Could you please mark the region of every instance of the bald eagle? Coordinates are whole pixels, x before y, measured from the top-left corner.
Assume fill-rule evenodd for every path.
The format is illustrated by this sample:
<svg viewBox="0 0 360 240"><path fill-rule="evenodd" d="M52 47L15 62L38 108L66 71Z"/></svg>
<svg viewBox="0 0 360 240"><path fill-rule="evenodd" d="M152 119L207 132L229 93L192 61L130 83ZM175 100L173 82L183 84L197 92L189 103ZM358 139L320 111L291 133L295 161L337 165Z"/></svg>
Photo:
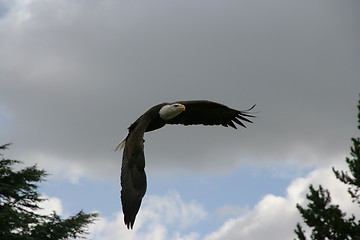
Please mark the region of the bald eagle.
<svg viewBox="0 0 360 240"><path fill-rule="evenodd" d="M198 125L198 124L207 125L221 125L225 127L229 126L236 129L236 124L246 127L242 121L253 123L248 118L255 117L249 111L255 107L255 105L247 110L241 111L230 108L222 104L205 100L195 100L193 101L180 101L173 103L165 103L159 104L151 108L142 115L133 123L129 126L127 136L120 144L116 146L115 151L124 147L121 171L121 199L124 216L124 221L128 228L132 229L143 198L147 187L145 170L144 141L143 139L144 133L158 129L167 124Z"/></svg>

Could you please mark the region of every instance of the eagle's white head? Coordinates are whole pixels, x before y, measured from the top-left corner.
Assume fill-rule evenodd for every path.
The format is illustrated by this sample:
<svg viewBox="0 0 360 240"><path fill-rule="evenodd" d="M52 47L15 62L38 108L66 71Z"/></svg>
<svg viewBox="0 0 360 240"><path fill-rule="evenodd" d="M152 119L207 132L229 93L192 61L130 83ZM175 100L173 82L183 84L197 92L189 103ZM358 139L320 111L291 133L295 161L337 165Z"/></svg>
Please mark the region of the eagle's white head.
<svg viewBox="0 0 360 240"><path fill-rule="evenodd" d="M173 103L173 104L164 105L160 110L159 113L160 117L164 120L169 120L175 117L181 113L181 112L185 111L185 106L181 104L177 103Z"/></svg>

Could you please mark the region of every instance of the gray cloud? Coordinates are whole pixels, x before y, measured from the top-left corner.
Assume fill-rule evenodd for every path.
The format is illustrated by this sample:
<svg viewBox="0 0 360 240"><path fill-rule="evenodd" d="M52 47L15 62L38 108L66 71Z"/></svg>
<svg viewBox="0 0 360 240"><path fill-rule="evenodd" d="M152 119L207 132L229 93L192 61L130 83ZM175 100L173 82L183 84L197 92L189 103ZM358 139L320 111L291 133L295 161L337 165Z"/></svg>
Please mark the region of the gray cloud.
<svg viewBox="0 0 360 240"><path fill-rule="evenodd" d="M318 164L334 156L348 152L349 140L356 128L356 104L360 87L360 58L359 3L340 3L335 1L303 2L274 1L270 2L250 1L202 1L194 3L189 1L155 2L127 2L110 0L85 2L63 1L53 2L31 1L23 7L20 0L12 10L0 17L0 76L1 80L0 95L0 132L5 142L15 142L14 151L23 156L40 153L62 159L65 164L76 161L89 173L103 175L118 174L121 154L110 151L126 134L127 128L136 118L150 107L160 102L190 99L208 99L221 102L231 107L245 109L256 103L258 113L253 125L237 131L222 128L182 127L171 126L146 135L145 149L148 170L161 171L171 168L195 171L226 171L244 163L265 164L294 161L303 164Z"/></svg>

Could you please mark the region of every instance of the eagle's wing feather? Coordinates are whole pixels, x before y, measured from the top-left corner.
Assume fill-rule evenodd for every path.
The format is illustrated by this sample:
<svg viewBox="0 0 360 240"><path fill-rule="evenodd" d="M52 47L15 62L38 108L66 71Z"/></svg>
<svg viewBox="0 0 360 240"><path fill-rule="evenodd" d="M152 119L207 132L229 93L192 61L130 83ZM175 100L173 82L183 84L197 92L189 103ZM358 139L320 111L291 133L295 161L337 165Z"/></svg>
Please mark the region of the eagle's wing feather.
<svg viewBox="0 0 360 240"><path fill-rule="evenodd" d="M125 223L127 227L132 229L135 221L135 219L140 207L142 199L145 194L147 185L146 180L145 165L145 161L143 141L143 133L137 133L136 131L131 133L127 136L123 154L123 157L121 171L121 184L122 188L121 193L121 199L123 208L124 218Z"/></svg>
<svg viewBox="0 0 360 240"><path fill-rule="evenodd" d="M241 111L230 108L222 104L214 102L203 100L196 100L194 101L182 101L176 102L185 105L186 110L167 122L169 124L195 125L199 124L206 125L221 125L226 127L228 126L232 127L236 129L236 123L243 127L246 127L242 121L244 121L252 123L252 121L248 119L254 117L249 111L255 107L255 105L247 110Z"/></svg>

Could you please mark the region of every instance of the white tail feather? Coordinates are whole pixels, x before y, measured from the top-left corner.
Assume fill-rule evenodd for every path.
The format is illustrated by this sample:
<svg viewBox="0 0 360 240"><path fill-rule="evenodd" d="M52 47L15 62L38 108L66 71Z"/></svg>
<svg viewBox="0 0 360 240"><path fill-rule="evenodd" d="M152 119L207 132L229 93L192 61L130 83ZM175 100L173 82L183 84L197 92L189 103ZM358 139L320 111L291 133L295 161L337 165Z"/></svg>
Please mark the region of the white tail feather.
<svg viewBox="0 0 360 240"><path fill-rule="evenodd" d="M114 152L120 149L123 149L125 146L126 142L126 138L120 142L114 149Z"/></svg>

